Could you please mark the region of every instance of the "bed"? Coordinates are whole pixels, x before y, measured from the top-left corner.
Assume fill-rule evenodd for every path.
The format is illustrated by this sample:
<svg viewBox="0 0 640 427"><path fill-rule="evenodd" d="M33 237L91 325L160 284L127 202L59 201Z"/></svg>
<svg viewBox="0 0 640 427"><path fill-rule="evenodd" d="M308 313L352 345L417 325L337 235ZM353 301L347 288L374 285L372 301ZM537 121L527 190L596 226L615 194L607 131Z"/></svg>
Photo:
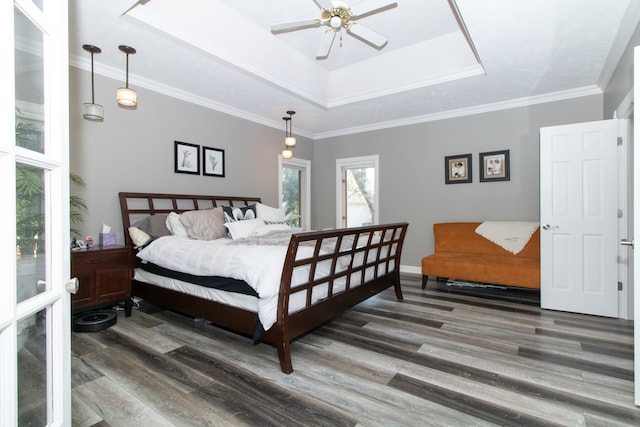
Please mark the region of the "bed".
<svg viewBox="0 0 640 427"><path fill-rule="evenodd" d="M230 279L257 289L253 295L203 287L179 276L167 277L160 271L148 271L142 268L138 253L127 230L138 221L158 215L179 214L224 206L245 208L262 202L259 197L214 196L120 192L119 196L126 244L131 247L132 261L136 267L132 285L132 292L134 296L172 310L207 320L216 325L276 347L282 372L289 374L293 371L290 349L290 341L338 316L355 305L392 286L398 301L403 299L400 284L400 259L408 223L399 223L353 228L303 232L271 232L262 237L242 239L220 239L210 242L186 242L174 236L163 237L152 242L143 251L165 242L169 251L156 254L157 259L167 259L166 253L176 254L176 265L187 264L178 258L183 250L181 245L194 244L217 253L234 254L240 252L246 253L246 260L218 261L210 268L215 269L223 265L235 266ZM263 258L275 267L263 267ZM256 243L250 239L264 239L272 241ZM253 267L266 269L252 274ZM193 255L180 255L189 260L194 259ZM263 283L251 283L258 276ZM204 253L198 258L207 259ZM275 272L266 268L278 268Z"/></svg>

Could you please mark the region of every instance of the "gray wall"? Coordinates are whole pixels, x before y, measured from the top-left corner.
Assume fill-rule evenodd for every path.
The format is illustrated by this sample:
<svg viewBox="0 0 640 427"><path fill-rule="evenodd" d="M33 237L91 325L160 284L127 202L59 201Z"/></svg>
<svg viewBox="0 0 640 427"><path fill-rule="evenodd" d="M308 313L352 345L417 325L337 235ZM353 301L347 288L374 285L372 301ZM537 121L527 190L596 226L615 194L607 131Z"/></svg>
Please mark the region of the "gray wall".
<svg viewBox="0 0 640 427"><path fill-rule="evenodd" d="M323 191L313 191L314 226L318 228L335 227L336 206L335 197L335 159L376 154L380 155L380 222L408 221L410 225L402 259L403 266L419 268L422 257L433 252L433 224L438 222L500 220L539 220L539 131L541 127L597 120L602 119L602 96L596 95L570 100L554 102L408 126L319 140L314 143L313 182L314 190L322 187ZM479 152L510 149L511 181L479 183ZM445 185L444 156L472 153L473 183Z"/></svg>
<svg viewBox="0 0 640 427"><path fill-rule="evenodd" d="M633 87L634 47L640 45L640 26L638 26L633 34L622 55L608 83L604 92L604 118L608 119L613 117L613 113L627 94Z"/></svg>
<svg viewBox="0 0 640 427"><path fill-rule="evenodd" d="M537 105L315 141L299 137L295 157L312 160L312 228L335 227L335 159L376 154L380 156L380 222L408 221L410 225L402 265L419 269L421 257L433 251L432 224L438 222L464 220L537 220L539 216L538 136L540 127L602 119L602 96L590 96L577 99ZM268 204L277 205L277 156L282 148L284 131L257 124L153 92L137 88L140 103L136 110L125 110L116 105L115 92L120 82L96 75L96 101L105 106L105 120L101 123L87 121L81 118L81 105L90 99L90 74L71 67L71 119L70 128L71 170L85 178L87 186L84 190L72 189L73 193L86 199L89 209L84 223L76 226L84 234L98 235L103 222L110 225L117 234L119 243L124 241L117 195L118 191L131 191L231 195L258 195ZM174 173L174 140L225 149L226 178L218 178ZM479 183L478 152L509 149L511 158L511 180L506 182ZM444 156L473 153L473 184L444 185Z"/></svg>
<svg viewBox="0 0 640 427"><path fill-rule="evenodd" d="M90 234L97 238L103 223L109 224L117 234L118 242L124 242L118 197L120 191L195 194L260 196L265 204L278 205L277 156L284 146L284 122L281 130L251 122L150 91L137 88L139 104L136 110L127 110L116 106L115 91L122 83L96 75L96 87L95 102L105 106L105 118L103 122L91 122L82 118L82 103L90 101L90 73L70 67L70 170L80 175L86 182L86 189L71 188L71 192L84 198L89 208L83 224L74 225L84 236ZM225 150L225 178L174 173L174 140L217 148ZM310 160L312 155L312 141L298 136L298 143L294 153L296 157ZM285 112L274 112L274 118L279 119Z"/></svg>

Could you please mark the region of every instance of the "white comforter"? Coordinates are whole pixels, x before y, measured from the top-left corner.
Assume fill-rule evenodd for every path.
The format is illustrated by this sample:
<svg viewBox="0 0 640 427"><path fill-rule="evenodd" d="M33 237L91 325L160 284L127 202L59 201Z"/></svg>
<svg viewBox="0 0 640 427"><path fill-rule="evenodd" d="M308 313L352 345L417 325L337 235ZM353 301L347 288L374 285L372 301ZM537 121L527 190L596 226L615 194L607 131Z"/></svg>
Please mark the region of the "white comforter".
<svg viewBox="0 0 640 427"><path fill-rule="evenodd" d="M241 245L228 239L220 239L208 241L197 240L167 235L156 240L139 252L137 256L141 259L169 269L191 274L206 276L220 276L243 280L257 291L259 297L258 308L258 317L264 329L268 330L276 321L279 288L287 247L286 245ZM298 253L306 257L312 255L313 247L300 247ZM303 280L307 277L296 277L297 274L305 275L301 271L294 274L293 283L297 283L297 279Z"/></svg>

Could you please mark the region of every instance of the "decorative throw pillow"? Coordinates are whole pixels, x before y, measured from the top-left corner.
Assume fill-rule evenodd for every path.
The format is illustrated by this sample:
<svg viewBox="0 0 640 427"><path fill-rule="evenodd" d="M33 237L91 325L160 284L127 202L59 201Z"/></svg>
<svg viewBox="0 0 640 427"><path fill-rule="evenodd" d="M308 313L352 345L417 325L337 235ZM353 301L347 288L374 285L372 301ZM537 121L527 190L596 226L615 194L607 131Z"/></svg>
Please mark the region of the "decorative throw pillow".
<svg viewBox="0 0 640 427"><path fill-rule="evenodd" d="M264 221L260 219L250 219L246 220L229 222L225 223L225 227L228 229L232 239L236 239L249 237L252 233L254 229L265 225Z"/></svg>
<svg viewBox="0 0 640 427"><path fill-rule="evenodd" d="M256 210L257 218L263 219L266 223L285 223L287 219L287 216L284 209L276 208L265 205L261 203L256 203Z"/></svg>
<svg viewBox="0 0 640 427"><path fill-rule="evenodd" d="M172 212L167 215L166 221L166 226L170 231L172 235L179 237L183 237L188 238L189 236L186 228L180 220L180 213Z"/></svg>
<svg viewBox="0 0 640 427"><path fill-rule="evenodd" d="M148 243L153 237L142 230L136 227L131 226L128 229L129 234L133 243L135 247L141 247Z"/></svg>
<svg viewBox="0 0 640 427"><path fill-rule="evenodd" d="M193 239L200 240L212 240L225 237L228 232L224 225L225 221L222 207L212 209L198 210L185 212L180 215L180 220L187 230L188 236Z"/></svg>
<svg viewBox="0 0 640 427"><path fill-rule="evenodd" d="M256 203L251 205L239 207L225 206L222 207L224 214L226 222L232 222L237 221L248 220L257 218L256 211Z"/></svg>
<svg viewBox="0 0 640 427"><path fill-rule="evenodd" d="M131 226L139 229L154 238L171 235L171 231L167 227L166 223L168 215L166 214L157 214L148 216L141 220L131 225Z"/></svg>

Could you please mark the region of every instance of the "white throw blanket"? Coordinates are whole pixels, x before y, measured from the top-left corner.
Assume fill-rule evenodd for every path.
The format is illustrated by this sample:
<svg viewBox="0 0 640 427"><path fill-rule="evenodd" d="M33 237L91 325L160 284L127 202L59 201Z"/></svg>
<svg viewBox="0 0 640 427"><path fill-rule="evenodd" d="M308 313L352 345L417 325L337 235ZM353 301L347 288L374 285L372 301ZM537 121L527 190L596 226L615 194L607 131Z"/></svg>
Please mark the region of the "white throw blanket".
<svg viewBox="0 0 640 427"><path fill-rule="evenodd" d="M517 255L526 245L539 226L539 222L511 221L487 221L482 223L476 228L475 232L508 251Z"/></svg>

